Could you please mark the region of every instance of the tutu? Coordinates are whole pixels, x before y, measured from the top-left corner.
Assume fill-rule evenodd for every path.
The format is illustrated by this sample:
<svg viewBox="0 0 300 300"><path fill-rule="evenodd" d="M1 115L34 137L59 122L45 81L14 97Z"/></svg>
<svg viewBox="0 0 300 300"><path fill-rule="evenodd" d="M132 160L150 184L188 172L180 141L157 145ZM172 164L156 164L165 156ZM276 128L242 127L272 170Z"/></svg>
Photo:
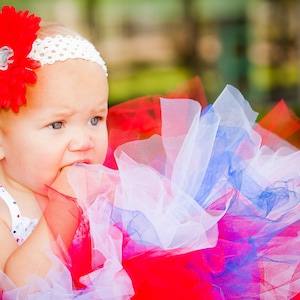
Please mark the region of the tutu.
<svg viewBox="0 0 300 300"><path fill-rule="evenodd" d="M285 119L292 124L285 133L274 124L276 113L263 119L261 124L256 123L257 115L236 88L227 85L213 105L208 105L200 90L198 101L183 99L157 98L142 98L112 108L109 115L110 148L105 165L76 165L69 170L68 177L83 211L83 217L70 249L67 263L63 264L49 253L54 265L45 278L30 277L26 286L17 289L2 273L3 299L21 299L25 294L28 299L247 299L295 299L300 291L300 153L298 149L299 120L289 112L285 105L281 102L289 116ZM139 106L141 102L149 106ZM134 107L141 107L134 112Z"/></svg>

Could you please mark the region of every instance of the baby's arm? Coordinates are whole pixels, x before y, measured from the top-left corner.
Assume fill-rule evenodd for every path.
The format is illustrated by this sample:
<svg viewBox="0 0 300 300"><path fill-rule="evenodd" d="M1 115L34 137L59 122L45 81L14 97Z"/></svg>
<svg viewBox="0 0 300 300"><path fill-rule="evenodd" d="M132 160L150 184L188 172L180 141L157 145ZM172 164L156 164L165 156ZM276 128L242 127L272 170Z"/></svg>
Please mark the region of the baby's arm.
<svg viewBox="0 0 300 300"><path fill-rule="evenodd" d="M18 247L12 236L11 232L4 222L0 223L0 244L5 245L5 249L1 249L0 260L1 269L6 273L17 286L24 285L27 275L34 274L43 277L47 274L51 266L50 260L45 250L51 248L59 257L61 252L56 243L58 236L66 248L70 246L81 216L81 211L77 204L75 199L70 196L66 196L49 187L49 202L36 228L23 244ZM67 184L65 171L63 172L57 182L53 184L53 188L58 188L63 192L72 193L69 186L63 187Z"/></svg>
<svg viewBox="0 0 300 300"><path fill-rule="evenodd" d="M45 246L50 245L50 237L48 227L45 221L44 217L42 217L34 231L22 245L18 246L13 237L10 231L7 227L1 231L1 244L9 244L5 248L5 252L1 254L1 268L14 283L18 286L24 285L26 278L29 274L34 274L40 276L45 276L50 267L50 261L45 252Z"/></svg>
<svg viewBox="0 0 300 300"><path fill-rule="evenodd" d="M4 270L6 262L11 253L17 248L17 244L10 230L6 224L1 218L0 221L0 243L1 247L0 256L0 270Z"/></svg>

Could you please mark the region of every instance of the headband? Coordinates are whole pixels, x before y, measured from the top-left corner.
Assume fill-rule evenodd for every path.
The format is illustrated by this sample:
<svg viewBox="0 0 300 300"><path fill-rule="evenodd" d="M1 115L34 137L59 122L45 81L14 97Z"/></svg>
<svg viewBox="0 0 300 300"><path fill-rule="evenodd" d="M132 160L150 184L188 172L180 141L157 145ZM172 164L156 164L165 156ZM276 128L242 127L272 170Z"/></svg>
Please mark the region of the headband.
<svg viewBox="0 0 300 300"><path fill-rule="evenodd" d="M41 66L48 64L53 64L58 61L64 61L70 59L82 59L91 61L99 64L102 68L107 76L107 68L104 61L98 52L93 45L93 44L79 36L73 36L69 35L65 36L57 35L53 37L47 37L44 39L37 39L33 42L32 49L28 56L28 58L35 60L40 62Z"/></svg>
<svg viewBox="0 0 300 300"><path fill-rule="evenodd" d="M47 64L53 64L58 61L64 61L70 59L82 59L91 61L99 64L102 68L107 76L107 69L104 61L101 57L99 53L91 43L79 36L68 36L57 35L53 37L47 37L43 39L37 39L37 31L39 30L41 18L34 15L29 15L29 11L22 11L16 12L15 7L4 6L0 14L0 108L11 108L13 112L17 113L21 105L26 104L26 85L36 83L37 75L33 70Z"/></svg>

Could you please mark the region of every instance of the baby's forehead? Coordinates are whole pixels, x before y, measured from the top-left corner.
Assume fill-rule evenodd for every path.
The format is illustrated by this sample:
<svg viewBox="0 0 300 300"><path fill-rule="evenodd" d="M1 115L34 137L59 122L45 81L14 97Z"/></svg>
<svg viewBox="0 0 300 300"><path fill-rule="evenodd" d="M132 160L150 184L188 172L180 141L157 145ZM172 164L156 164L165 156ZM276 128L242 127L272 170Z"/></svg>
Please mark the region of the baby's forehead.
<svg viewBox="0 0 300 300"><path fill-rule="evenodd" d="M60 102L77 100L77 98L81 99L77 105L83 105L85 101L96 101L99 99L104 99L107 103L108 86L107 79L101 67L96 63L91 61L87 61L83 59L71 59L61 62L57 62L52 65L46 65L36 70L37 75L39 79L36 84L27 88L26 97L29 104L35 104L36 106L45 105L50 102L59 106Z"/></svg>
<svg viewBox="0 0 300 300"><path fill-rule="evenodd" d="M85 89L89 88L93 81L97 81L99 83L107 82L108 81L102 67L98 64L92 61L80 58L76 58L72 59L68 59L61 61L57 61L52 64L46 64L41 67L36 69L36 73L38 78L37 82L30 87L34 88L43 85L52 85L54 81L56 84L63 84L69 82L78 80L82 80L81 83L85 85Z"/></svg>

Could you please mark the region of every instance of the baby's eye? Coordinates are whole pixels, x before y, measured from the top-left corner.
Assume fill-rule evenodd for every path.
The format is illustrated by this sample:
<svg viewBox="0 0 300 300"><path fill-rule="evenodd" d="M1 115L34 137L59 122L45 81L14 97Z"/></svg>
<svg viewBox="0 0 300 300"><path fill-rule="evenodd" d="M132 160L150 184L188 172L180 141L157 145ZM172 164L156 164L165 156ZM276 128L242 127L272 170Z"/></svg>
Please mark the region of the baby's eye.
<svg viewBox="0 0 300 300"><path fill-rule="evenodd" d="M63 122L55 122L49 125L47 126L51 129L61 129L63 126Z"/></svg>
<svg viewBox="0 0 300 300"><path fill-rule="evenodd" d="M90 123L92 126L96 126L99 122L100 120L101 122L101 117L97 116L98 117L94 117L90 119Z"/></svg>

